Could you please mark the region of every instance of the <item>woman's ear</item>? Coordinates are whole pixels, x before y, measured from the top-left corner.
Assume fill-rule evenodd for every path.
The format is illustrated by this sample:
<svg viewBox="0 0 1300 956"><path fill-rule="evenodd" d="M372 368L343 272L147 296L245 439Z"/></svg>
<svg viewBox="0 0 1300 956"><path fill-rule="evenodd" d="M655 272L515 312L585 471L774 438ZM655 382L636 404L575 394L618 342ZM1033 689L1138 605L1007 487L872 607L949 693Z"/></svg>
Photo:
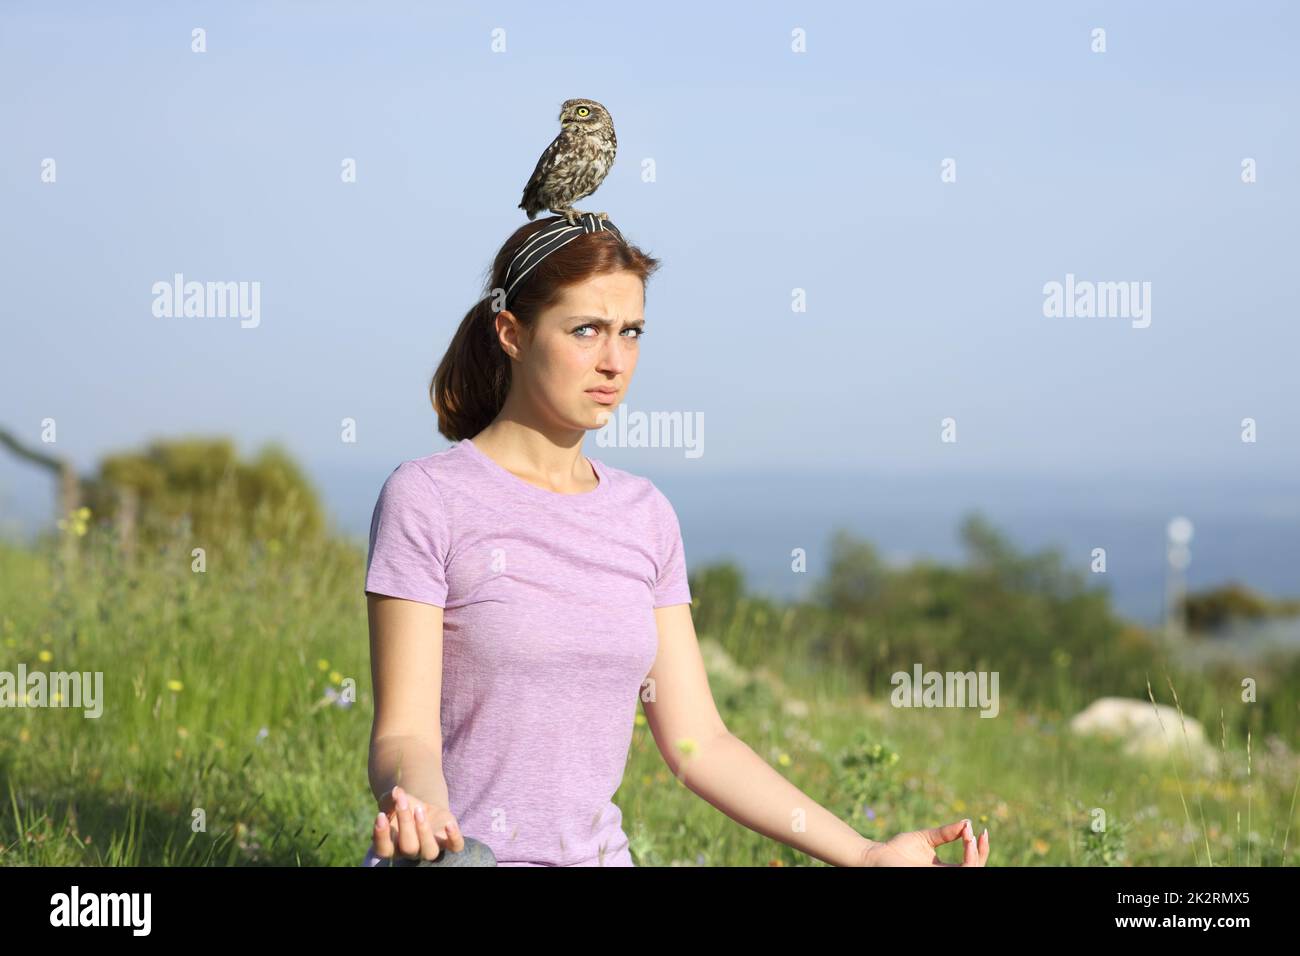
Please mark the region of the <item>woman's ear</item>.
<svg viewBox="0 0 1300 956"><path fill-rule="evenodd" d="M503 309L496 315L495 326L499 343L509 357L517 359L519 351L518 343L519 333L521 326L516 316L508 310Z"/></svg>

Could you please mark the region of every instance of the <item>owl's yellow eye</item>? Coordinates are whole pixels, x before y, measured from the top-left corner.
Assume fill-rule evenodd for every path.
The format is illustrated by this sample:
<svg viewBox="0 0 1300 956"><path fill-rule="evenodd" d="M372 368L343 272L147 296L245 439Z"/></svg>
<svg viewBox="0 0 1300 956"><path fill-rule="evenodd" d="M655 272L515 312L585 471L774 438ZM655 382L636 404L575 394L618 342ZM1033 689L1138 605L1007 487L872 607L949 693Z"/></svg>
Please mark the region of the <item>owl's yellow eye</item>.
<svg viewBox="0 0 1300 956"><path fill-rule="evenodd" d="M587 107L581 107L577 109L577 114L584 117L588 115L590 111Z"/></svg>

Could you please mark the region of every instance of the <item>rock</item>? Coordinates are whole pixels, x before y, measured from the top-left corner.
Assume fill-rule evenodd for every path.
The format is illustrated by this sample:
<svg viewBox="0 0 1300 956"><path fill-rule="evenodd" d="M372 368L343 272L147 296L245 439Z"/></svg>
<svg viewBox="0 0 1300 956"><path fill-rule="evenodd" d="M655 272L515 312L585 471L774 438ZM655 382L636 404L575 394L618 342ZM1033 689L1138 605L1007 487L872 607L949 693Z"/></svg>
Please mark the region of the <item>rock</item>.
<svg viewBox="0 0 1300 956"><path fill-rule="evenodd" d="M1181 718L1175 708L1146 700L1106 697L1095 701L1070 721L1070 730L1077 734L1122 740L1124 754L1139 758L1167 758L1172 747L1175 754L1185 758L1190 750L1192 762L1206 772L1216 770L1219 755L1208 743L1201 723L1190 716Z"/></svg>

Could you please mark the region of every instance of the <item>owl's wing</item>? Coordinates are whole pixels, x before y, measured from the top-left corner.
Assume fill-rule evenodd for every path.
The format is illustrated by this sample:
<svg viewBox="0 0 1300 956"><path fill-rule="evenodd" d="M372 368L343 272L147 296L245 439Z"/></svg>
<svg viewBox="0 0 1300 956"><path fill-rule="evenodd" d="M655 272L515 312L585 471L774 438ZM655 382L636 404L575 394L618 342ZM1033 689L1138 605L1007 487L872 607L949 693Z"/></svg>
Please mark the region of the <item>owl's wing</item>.
<svg viewBox="0 0 1300 956"><path fill-rule="evenodd" d="M518 208L525 209L530 219L545 206L540 197L540 189L554 165L563 148L566 132L562 130L542 153L529 180L524 188L522 198Z"/></svg>

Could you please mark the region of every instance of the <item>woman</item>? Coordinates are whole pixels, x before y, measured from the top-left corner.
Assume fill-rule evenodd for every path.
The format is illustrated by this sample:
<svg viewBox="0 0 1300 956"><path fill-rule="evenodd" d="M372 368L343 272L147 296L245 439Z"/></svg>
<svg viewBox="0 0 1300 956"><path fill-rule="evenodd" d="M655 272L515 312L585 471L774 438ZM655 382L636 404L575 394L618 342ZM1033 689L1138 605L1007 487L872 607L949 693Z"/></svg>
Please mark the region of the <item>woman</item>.
<svg viewBox="0 0 1300 956"><path fill-rule="evenodd" d="M380 807L365 864L461 851L465 832L488 845L500 865L633 865L619 808L610 801L623 778L638 698L665 762L693 792L749 828L835 865L940 865L933 847L960 838L965 841L965 865L983 865L988 855L987 831L976 841L968 820L872 842L798 790L725 727L712 699L693 626L683 546L675 510L651 481L580 454L585 432L602 426L631 384L644 328L645 283L660 263L625 241L613 224L589 212L573 224L558 216L520 226L495 257L486 295L465 316L430 385L441 434L457 443L438 453L404 462L388 476L374 509L366 576L375 705L368 776Z"/></svg>

